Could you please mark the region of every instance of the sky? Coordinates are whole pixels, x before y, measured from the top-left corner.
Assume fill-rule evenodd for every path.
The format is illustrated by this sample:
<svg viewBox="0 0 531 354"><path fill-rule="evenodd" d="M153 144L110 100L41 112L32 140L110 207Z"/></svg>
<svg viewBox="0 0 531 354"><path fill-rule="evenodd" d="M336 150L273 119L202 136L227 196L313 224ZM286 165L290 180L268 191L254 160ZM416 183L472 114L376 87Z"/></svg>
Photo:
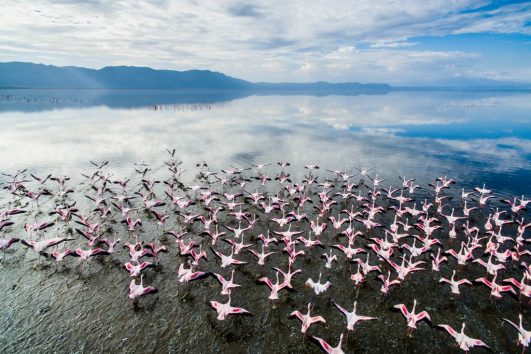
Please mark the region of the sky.
<svg viewBox="0 0 531 354"><path fill-rule="evenodd" d="M376 0L321 0L299 1L271 0L242 1L238 0L192 0L188 1L154 0L149 1L133 0L45 0L19 1L3 2L0 14L0 61L24 61L63 66L72 65L99 69L106 66L125 65L177 70L207 69L255 82L307 82L318 81L341 82L383 82L396 85L432 85L470 83L487 83L491 80L531 83L531 1L435 0L382 1Z"/></svg>

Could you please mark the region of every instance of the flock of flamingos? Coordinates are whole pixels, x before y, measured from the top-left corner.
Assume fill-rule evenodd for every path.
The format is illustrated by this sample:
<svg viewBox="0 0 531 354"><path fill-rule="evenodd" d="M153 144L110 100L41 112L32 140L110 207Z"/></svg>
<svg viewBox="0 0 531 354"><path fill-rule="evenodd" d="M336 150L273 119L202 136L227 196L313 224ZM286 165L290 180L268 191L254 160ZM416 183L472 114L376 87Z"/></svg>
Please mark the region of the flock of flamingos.
<svg viewBox="0 0 531 354"><path fill-rule="evenodd" d="M406 177L394 180L381 179L370 169L363 168L351 173L340 170L326 172L319 176L317 165L307 165L304 180L291 181L288 163L252 165L246 169L233 167L212 173L205 162L196 163L197 177L193 185L185 185L182 176L184 170L174 151L168 151L166 178L155 179L149 165L137 164L132 178L117 179L108 170L107 162L95 163L91 174L84 174L82 184L72 185L69 177L37 176L26 171L3 175L0 180L4 192L0 199L0 248L7 257L21 247L36 252L35 261L62 264L73 262L80 273L92 257L110 257L114 254L127 252L130 258L122 266L131 278L128 295L136 305L140 298L157 291L156 284L144 285L143 274L172 244L180 250L180 263L176 268L178 282L185 283L213 277L220 283L219 301L210 302L220 322L236 315L252 315L252 310L231 304L231 294L242 289L238 283L238 271L253 261L263 268L263 275L258 282L270 288L269 300L274 301L288 291L296 291L291 281L295 277L309 277L304 283L318 296L336 285L327 280L326 274L340 262L353 262L355 271L346 281L359 288L370 277L381 281L381 293L387 294L420 271L438 272L444 268L452 273L451 279L439 278L449 293L459 294L462 285L478 287L492 301L508 296L528 305L531 297L531 263L526 230L531 228L526 208L530 201L523 196L501 201L484 185L471 190L458 189L452 186L455 182L445 176L422 188ZM445 330L462 350L467 351L476 346L489 346L484 340L468 337L466 323L435 324ZM420 321L431 321L430 315L415 298L411 303L395 304L395 308L403 314L408 332L413 332ZM325 317L312 314L312 302L307 307L293 310L291 315L300 320L302 335L310 331L312 325L326 323ZM521 313L519 318L503 318L499 321L514 327L516 343L525 351L531 342L531 331L525 330ZM357 313L357 302L353 300L353 309L333 303L345 316L347 332L353 330L358 322L377 319ZM322 268L320 274L305 274L302 264L312 249L320 249ZM175 243L147 242L143 224L156 223L157 234L175 238ZM334 347L320 337L313 337L326 353L342 353L342 334ZM484 268L484 277L466 280L460 274L463 268L471 266ZM111 219L123 224L109 233L107 225ZM271 262L272 254L282 255L282 262ZM271 267L275 277L264 276Z"/></svg>

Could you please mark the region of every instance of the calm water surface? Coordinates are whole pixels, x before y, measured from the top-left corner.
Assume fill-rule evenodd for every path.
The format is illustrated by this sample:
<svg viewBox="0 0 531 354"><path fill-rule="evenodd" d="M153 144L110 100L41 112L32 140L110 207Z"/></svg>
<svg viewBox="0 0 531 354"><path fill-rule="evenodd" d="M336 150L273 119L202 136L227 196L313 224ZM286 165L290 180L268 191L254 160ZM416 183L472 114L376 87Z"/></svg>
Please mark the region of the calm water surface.
<svg viewBox="0 0 531 354"><path fill-rule="evenodd" d="M2 171L12 171L22 168L74 175L87 166L88 160L110 160L114 168L126 169L136 162L146 161L154 165L161 164L165 148L177 148L177 154L183 161L192 164L198 160L207 160L217 169L232 165L287 160L298 166L311 161L329 169L361 167L374 167L381 176L413 175L421 182L427 182L440 175L449 175L467 185L484 183L502 193L531 195L531 94L452 92L400 92L383 95L339 96L252 96L231 100L231 94L189 95L170 94L166 92L121 91L106 93L95 91L62 91L0 90L0 158Z"/></svg>
<svg viewBox="0 0 531 354"><path fill-rule="evenodd" d="M152 175L168 175L163 163L167 158L165 148L176 149L176 156L184 162L187 182L194 182L195 162L205 159L211 170L267 162L290 161L293 180L304 177L303 164L314 163L321 165L320 176L327 177L326 169L346 169L353 172L355 167L374 167L379 177L390 179L383 184L399 185L398 176L415 177L425 189L436 177L447 175L459 181L456 188L470 189L485 183L499 196L531 195L531 93L397 92L384 95L340 96L243 96L230 93L204 95L133 91L70 91L0 90L0 171L7 173L26 168L37 174L71 175L74 184L92 167L88 161L110 161L109 169L115 178L134 177L133 164L145 161L153 168ZM515 320L521 312L529 328L529 304L512 296L490 303L484 286L466 287L461 297L452 297L438 282L440 275L451 276L449 267L441 275L428 271L416 273L412 279L386 297L379 294L380 283L372 278L359 290L345 281L354 270L353 265L342 261L328 276L335 288L324 296L316 297L303 285L308 276L316 277L323 264L319 250L312 250L311 257L297 265L306 271L294 280L296 291L283 293L279 302L267 302L268 288L255 282L262 275L275 276L269 269L249 265L238 271L237 279L248 291L235 292L232 303L251 309L254 317L237 317L218 323L208 301L221 300L218 284L212 278L185 285L177 284L175 272L180 259L172 239L165 241L171 251L161 257L159 268L147 270L145 281L160 289L159 293L141 300L141 307L135 309L127 297L129 276L119 265L128 260L125 252L113 259L94 259L80 276L74 259L64 266L40 264L35 254L17 245L5 255L0 266L0 353L66 352L71 353L108 352L206 353L211 352L282 353L321 352L314 342L301 336L299 321L287 317L294 308L304 310L308 301L314 302L314 312L327 318L327 326L313 325L311 333L325 338L335 345L345 325L343 316L330 304L335 301L351 310L353 299L358 296L358 313L381 318L377 323L363 323L344 341L345 352L454 352L449 335L422 323L411 338L406 337L404 321L400 314L389 311L390 306L404 301L410 307L414 295L433 317L433 325L446 322L456 326L466 320L471 335L484 339L497 352L520 352L515 345L516 332L500 322L503 315ZM144 224L142 237L148 242L160 233L153 220ZM468 267L464 274L471 279L485 275L480 267ZM278 254L271 259L286 268L285 256ZM194 228L191 238L199 242L200 226ZM213 271L220 272L217 260L208 259ZM475 216L478 225L484 223L484 213ZM115 231L122 227L109 220L108 226ZM510 268L506 274L521 273L521 269ZM260 221L259 231L270 226ZM79 196L90 191L81 188ZM228 253L227 245L218 246Z"/></svg>

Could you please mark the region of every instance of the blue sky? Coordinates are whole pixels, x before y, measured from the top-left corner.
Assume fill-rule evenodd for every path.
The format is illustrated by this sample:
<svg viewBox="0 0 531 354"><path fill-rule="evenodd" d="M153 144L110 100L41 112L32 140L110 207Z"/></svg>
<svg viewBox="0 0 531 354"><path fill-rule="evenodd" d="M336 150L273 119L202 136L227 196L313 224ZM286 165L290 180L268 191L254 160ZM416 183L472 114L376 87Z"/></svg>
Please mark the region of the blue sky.
<svg viewBox="0 0 531 354"><path fill-rule="evenodd" d="M291 1L275 0L239 1L205 0L201 1L131 0L104 1L100 0L35 0L31 1L11 1L3 5L0 20L0 61L27 61L58 65L73 65L97 68L112 65L130 65L179 70L210 69L252 81L286 82L332 81L385 82L398 85L465 83L499 80L531 83L531 1L433 0L384 1L368 0L349 1L335 0Z"/></svg>

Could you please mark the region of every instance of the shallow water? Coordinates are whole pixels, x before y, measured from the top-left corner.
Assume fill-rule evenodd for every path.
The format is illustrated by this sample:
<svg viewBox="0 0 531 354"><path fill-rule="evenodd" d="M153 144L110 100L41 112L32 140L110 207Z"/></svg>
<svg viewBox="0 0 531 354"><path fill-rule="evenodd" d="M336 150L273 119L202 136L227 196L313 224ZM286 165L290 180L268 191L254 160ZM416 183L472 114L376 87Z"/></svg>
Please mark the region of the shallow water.
<svg viewBox="0 0 531 354"><path fill-rule="evenodd" d="M0 97L10 97L0 101L0 171L12 171L21 168L78 176L81 170L86 169L89 160L112 160L112 167L124 176L133 162L147 161L157 166L162 164L164 148L176 148L179 158L191 163L198 160L208 160L212 168L220 169L232 165L287 160L298 166L313 162L329 169L361 167L375 167L376 172L386 177L415 175L417 182L427 183L439 175L449 175L468 186L485 183L501 193L531 195L531 94L452 92L396 92L385 95L337 96L251 96L230 101L230 95L191 95L187 96L129 91L106 94L98 91L0 90ZM57 103L49 98L67 97ZM151 105L142 106L144 95ZM160 95L160 105L154 105ZM27 102L27 96L36 100Z"/></svg>
<svg viewBox="0 0 531 354"><path fill-rule="evenodd" d="M195 161L207 160L211 170L262 162L291 161L292 180L303 179L303 163L319 163L321 177L332 177L327 168L375 167L379 176L390 179L383 184L399 185L398 175L414 176L423 188L416 198L429 197L427 183L444 174L458 180L449 193L453 195L486 183L498 197L531 193L530 96L450 93L395 93L383 96L321 97L248 97L234 101L211 102L199 105L167 103L161 107L114 108L71 103L66 107L40 100L41 110L23 109L32 102L21 102L1 110L0 157L3 173L26 168L37 174L73 175L72 186L82 180L80 174L93 170L88 160L109 160L113 178L136 177L131 164L144 160L152 165L151 176L167 177L164 148L174 148L187 170L183 178L189 183L195 182ZM529 328L529 302L508 295L497 301L489 301L489 291L484 285L462 286L460 296L451 296L448 287L438 283L440 276L449 277L456 263L453 258L438 273L428 270L412 274L401 287L392 288L386 297L379 292L380 284L374 273L358 291L349 277L356 269L341 256L335 268L322 273L334 286L319 297L303 285L308 277L315 279L323 268L322 249L314 249L294 264L304 272L293 278L294 291L282 290L278 301L268 301L269 289L256 281L262 276L274 277L273 265L286 269L287 257L280 253L281 246L270 246L277 252L263 268L256 265L254 257L247 253L240 258L253 263L237 267L235 281L243 287L232 294L232 304L250 310L254 316L233 316L219 323L208 301L226 301L216 280L210 277L187 284L177 283L176 266L185 261L171 237L164 239L151 214L142 212L141 240L162 239L170 251L160 256L158 267L145 270L144 282L159 289L158 293L143 297L136 308L127 296L130 277L120 266L129 259L122 247L117 255L89 259L80 276L77 259L69 259L57 266L17 243L7 252L0 268L0 347L5 353L70 352L152 352L187 353L220 352L275 353L321 352L314 341L301 335L299 321L288 316L295 308L304 313L308 302L314 303L312 314L325 316L328 325L313 324L308 333L322 337L335 346L346 324L344 317L333 305L332 300L350 310L357 295L359 314L378 317L378 321L358 324L342 345L345 352L455 352L450 336L434 326L444 322L456 327L466 320L468 335L484 340L494 352L517 353L516 332L501 320L501 316L516 321L518 313L524 314L524 326ZM403 301L410 309L413 297L419 301L418 308L429 311L433 323L420 322L411 339L407 337L404 317L389 308ZM187 237L203 243L210 259L199 268L228 275L207 247L211 239L200 237L201 225L196 221ZM108 236L115 232L124 240L134 238L121 226L119 211L105 222ZM16 216L17 223L8 234L25 236L21 225L29 218L47 219L46 213ZM485 274L478 264L467 264L459 274L473 280ZM88 206L83 194L92 192L83 184L73 198L84 211ZM327 246L341 242L330 225L322 238ZM253 236L275 226L262 215ZM483 225L488 209L474 215L472 222ZM448 249L447 227L435 233ZM503 275L519 275L523 270L515 265L508 268ZM216 248L228 255L230 247L220 240ZM41 202L42 211L49 211L55 201ZM180 217L173 215L166 228L170 230ZM388 213L379 220L390 225L393 217ZM381 229L364 233L369 237L382 235ZM4 207L11 197L3 193L0 206ZM305 222L292 226L293 230L309 228ZM367 246L367 238L357 238L356 245ZM232 219L222 212L222 222L233 224ZM270 192L276 193L279 182L271 183ZM62 232L75 225L58 224ZM515 226L508 226L505 233L515 234ZM386 275L388 266L381 261L380 265ZM71 246L83 244L80 236ZM255 181L247 190L259 188ZM280 168L270 166L271 175ZM164 187L157 187L161 199ZM492 206L501 206L497 197Z"/></svg>

